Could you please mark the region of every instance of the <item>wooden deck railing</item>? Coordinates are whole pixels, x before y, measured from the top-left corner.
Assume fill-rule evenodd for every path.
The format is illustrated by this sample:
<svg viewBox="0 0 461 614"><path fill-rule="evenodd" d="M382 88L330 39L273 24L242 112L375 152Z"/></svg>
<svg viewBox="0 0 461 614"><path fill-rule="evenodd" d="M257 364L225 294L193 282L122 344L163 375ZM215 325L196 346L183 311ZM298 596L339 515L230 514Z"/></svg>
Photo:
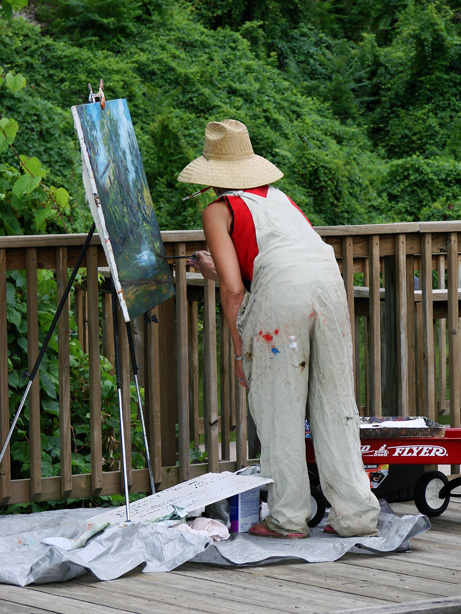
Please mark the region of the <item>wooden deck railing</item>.
<svg viewBox="0 0 461 614"><path fill-rule="evenodd" d="M460 278L461 221L342 227L320 227L316 229L334 249L346 285L354 343L354 364L357 402L363 415L422 415L435 419L445 413L452 426L460 426L461 381ZM247 464L247 411L245 393L235 382L230 338L222 313L215 284L187 271L185 260L171 260L175 276L176 296L133 322L146 420L155 481L161 489L208 471L234 470ZM122 492L121 471L102 471L100 353L113 362L111 294L97 276L107 265L98 237L93 238L83 264L87 268L86 283L77 286L58 323L60 439L60 476L41 477L41 398L38 375L28 397L30 478L12 479L9 449L0 468L0 501L6 503L88 497ZM59 298L84 241L86 235L0 237L0 435L3 444L16 408L9 406L8 371L7 278L9 271L26 270L27 291L27 353L30 370L39 352L37 270L54 270ZM89 359L89 397L91 474L73 474L71 430L74 423L69 372L69 317L71 310L77 323L78 338ZM130 364L125 329L121 327L122 394L124 399L128 480L131 492L149 491L148 469L132 469L129 405L130 389ZM161 233L168 256L190 254L205 247L202 231L170 231ZM208 455L207 463L190 464L190 442L202 443Z"/></svg>

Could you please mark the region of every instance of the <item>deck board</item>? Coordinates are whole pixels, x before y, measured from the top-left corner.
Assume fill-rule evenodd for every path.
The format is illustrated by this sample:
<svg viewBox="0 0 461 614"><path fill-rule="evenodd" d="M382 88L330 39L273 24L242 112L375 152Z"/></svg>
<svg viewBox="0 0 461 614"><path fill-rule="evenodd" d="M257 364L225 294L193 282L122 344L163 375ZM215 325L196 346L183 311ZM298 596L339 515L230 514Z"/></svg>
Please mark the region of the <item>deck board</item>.
<svg viewBox="0 0 461 614"><path fill-rule="evenodd" d="M169 573L144 574L138 569L112 582L100 582L88 573L70 582L28 586L24 588L0 585L0 614L82 614L88 612L95 614L174 614L184 612L210 614L230 614L240 611L251 614L260 614L341 612L372 607L379 613L381 607L390 608L399 604L404 608L418 601L431 602L440 598L447 598L461 605L461 500L453 499L442 516L432 520L432 529L411 541L412 552L371 555L349 553L337 562L312 564L288 562L244 568L186 564ZM400 514L413 514L417 512L412 502L392 504L393 510Z"/></svg>

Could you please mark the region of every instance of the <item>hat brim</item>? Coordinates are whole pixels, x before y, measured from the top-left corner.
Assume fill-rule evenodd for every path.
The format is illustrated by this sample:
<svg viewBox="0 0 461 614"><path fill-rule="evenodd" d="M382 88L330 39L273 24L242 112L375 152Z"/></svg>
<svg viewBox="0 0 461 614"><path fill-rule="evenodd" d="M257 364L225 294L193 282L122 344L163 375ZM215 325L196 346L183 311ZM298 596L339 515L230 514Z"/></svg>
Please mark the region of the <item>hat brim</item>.
<svg viewBox="0 0 461 614"><path fill-rule="evenodd" d="M272 183L282 178L283 174L274 164L261 156L254 154L251 157L235 161L207 159L203 156L198 157L190 163L182 170L177 179L181 182L231 189L248 189Z"/></svg>

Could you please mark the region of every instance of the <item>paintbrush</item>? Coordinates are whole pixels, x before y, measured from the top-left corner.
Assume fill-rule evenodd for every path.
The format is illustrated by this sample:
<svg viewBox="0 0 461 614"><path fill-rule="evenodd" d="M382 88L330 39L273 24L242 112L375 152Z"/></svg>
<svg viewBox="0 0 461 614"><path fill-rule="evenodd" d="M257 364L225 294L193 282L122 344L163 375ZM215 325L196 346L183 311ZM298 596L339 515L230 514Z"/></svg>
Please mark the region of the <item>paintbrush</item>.
<svg viewBox="0 0 461 614"><path fill-rule="evenodd" d="M183 198L182 197L182 202L183 202L190 199L195 197L207 191L212 187L210 186L209 186L195 192L194 193Z"/></svg>
<svg viewBox="0 0 461 614"><path fill-rule="evenodd" d="M171 259L181 259L186 258L194 260L199 260L193 255L182 255L178 256L161 256L164 258L168 260Z"/></svg>

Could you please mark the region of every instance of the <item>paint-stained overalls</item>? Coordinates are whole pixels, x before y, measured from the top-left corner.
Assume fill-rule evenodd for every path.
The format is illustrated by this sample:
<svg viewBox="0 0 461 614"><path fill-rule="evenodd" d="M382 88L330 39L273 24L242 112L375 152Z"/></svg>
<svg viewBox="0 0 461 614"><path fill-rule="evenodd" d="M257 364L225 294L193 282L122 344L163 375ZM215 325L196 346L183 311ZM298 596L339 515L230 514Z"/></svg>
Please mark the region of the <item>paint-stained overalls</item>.
<svg viewBox="0 0 461 614"><path fill-rule="evenodd" d="M269 528L281 533L308 532L306 521L311 512L310 490L305 455L304 422L307 402L309 420L322 489L332 506L328 521L341 536L376 534L379 505L371 490L360 455L359 420L354 395L351 333L345 289L332 248L323 242L304 216L282 191L270 186L266 198L246 191L226 191L227 196L240 196L249 209L255 226L258 254L254 260L251 292L246 293L237 321L243 344L243 367L250 388L249 403L261 443L261 466L263 475L275 479L269 490Z"/></svg>

